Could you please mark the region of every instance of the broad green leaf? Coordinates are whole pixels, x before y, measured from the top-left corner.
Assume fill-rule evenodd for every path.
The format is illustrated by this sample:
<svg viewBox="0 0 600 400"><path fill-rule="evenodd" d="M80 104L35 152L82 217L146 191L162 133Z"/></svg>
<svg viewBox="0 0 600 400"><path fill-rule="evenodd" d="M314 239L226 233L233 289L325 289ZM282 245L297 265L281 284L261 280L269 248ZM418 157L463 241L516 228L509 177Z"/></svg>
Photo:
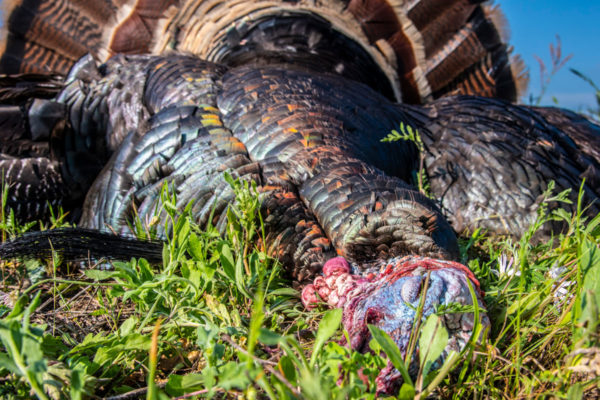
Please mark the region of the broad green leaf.
<svg viewBox="0 0 600 400"><path fill-rule="evenodd" d="M229 362L219 368L218 382L218 386L228 390L233 388L244 389L251 384L249 377L249 375L256 375L256 371L249 370L246 365L233 362Z"/></svg>
<svg viewBox="0 0 600 400"><path fill-rule="evenodd" d="M84 378L85 374L81 371L76 370L72 370L70 376L70 398L73 400L81 400L84 392L84 383L85 385Z"/></svg>
<svg viewBox="0 0 600 400"><path fill-rule="evenodd" d="M285 355L280 358L278 366L280 371L283 372L284 377L293 384L295 384L297 377L296 369L292 358L286 355Z"/></svg>
<svg viewBox="0 0 600 400"><path fill-rule="evenodd" d="M147 260L146 260L142 258L138 260L137 264L139 268L140 272L140 275L143 281L149 281L153 279L154 274L150 265Z"/></svg>
<svg viewBox="0 0 600 400"><path fill-rule="evenodd" d="M280 342L284 340L283 336L280 335L267 329L261 328L259 332L258 340L262 343L268 346L275 346L279 344Z"/></svg>
<svg viewBox="0 0 600 400"><path fill-rule="evenodd" d="M596 228L600 223L600 214L599 214L590 221L587 225L585 229L585 232L591 235L595 235L594 231Z"/></svg>
<svg viewBox="0 0 600 400"><path fill-rule="evenodd" d="M591 290L596 296L596 300L597 304L600 304L600 251L596 244L586 239L581 246L581 251L580 266L583 277L583 290Z"/></svg>
<svg viewBox="0 0 600 400"><path fill-rule="evenodd" d="M204 387L207 389L211 389L215 387L218 374L218 372L215 367L207 367L202 370L202 376L204 379Z"/></svg>
<svg viewBox="0 0 600 400"><path fill-rule="evenodd" d="M46 266L36 259L29 259L24 261L25 268L27 272L28 277L31 283L31 284L35 284L40 281L46 278Z"/></svg>
<svg viewBox="0 0 600 400"><path fill-rule="evenodd" d="M254 354L254 349L256 345L260 333L260 329L263 324L265 318L265 314L263 309L264 303L264 298L261 292L258 292L255 297L252 306L252 310L248 336L247 350L250 355ZM247 366L250 367L252 363L252 359L249 356L247 359Z"/></svg>
<svg viewBox="0 0 600 400"><path fill-rule="evenodd" d="M7 354L1 353L0 364L16 374L24 378L34 391L39 398L44 399L48 398L43 391L43 375L47 370L47 363L41 348L41 337L44 332L40 329L29 329L29 315L39 304L39 291L38 294L24 313L23 320L23 325L19 320L15 319L0 321L0 338Z"/></svg>
<svg viewBox="0 0 600 400"><path fill-rule="evenodd" d="M188 218L179 218L177 223L175 232L177 236L177 241L178 247L184 247L189 237L190 229L190 224Z"/></svg>
<svg viewBox="0 0 600 400"><path fill-rule="evenodd" d="M208 325L199 327L196 331L197 337L197 342L198 346L202 349L205 355L207 363L210 367L216 364L222 353L223 345L217 343L219 333L219 329L215 326L210 326Z"/></svg>
<svg viewBox="0 0 600 400"><path fill-rule="evenodd" d="M235 282L235 264L234 257L228 244L223 243L220 249L219 257L224 271L226 275L231 281Z"/></svg>
<svg viewBox="0 0 600 400"><path fill-rule="evenodd" d="M130 283L132 283L136 285L140 283L139 278L137 272L131 267L132 263L128 262L114 262L113 265L116 271L121 272L120 277L126 280Z"/></svg>
<svg viewBox="0 0 600 400"><path fill-rule="evenodd" d="M171 396L181 396L188 393L200 390L204 387L205 377L201 374L192 373L185 375L170 375L167 383L165 387L165 391Z"/></svg>
<svg viewBox="0 0 600 400"><path fill-rule="evenodd" d="M414 399L416 394L415 389L411 384L404 382L402 385L398 394L398 399L401 400L412 400Z"/></svg>
<svg viewBox="0 0 600 400"><path fill-rule="evenodd" d="M600 323L599 314L600 316L600 306L596 300L598 294L591 291L590 289L586 291L582 291L578 296L577 308L578 308L577 318L578 322L575 326L573 337L573 342L575 343L575 347L580 347L595 336L597 332L597 328ZM583 344L579 341L584 338Z"/></svg>
<svg viewBox="0 0 600 400"><path fill-rule="evenodd" d="M576 299L574 317L578 323L574 331L573 342L579 345L583 343L578 343L580 339L588 340L599 324L598 313L600 306L600 251L595 244L586 239L580 246L580 255L579 266L583 280L582 289L578 294Z"/></svg>
<svg viewBox="0 0 600 400"><path fill-rule="evenodd" d="M381 346L378 341L374 338L371 338L370 342L369 340L369 347L375 355L376 354L380 354L383 350Z"/></svg>
<svg viewBox="0 0 600 400"><path fill-rule="evenodd" d="M315 363L320 351L327 340L332 337L339 327L342 319L342 309L335 309L331 310L328 310L324 315L320 323L316 336L312 355L311 356L310 365L311 369Z"/></svg>
<svg viewBox="0 0 600 400"><path fill-rule="evenodd" d="M15 363L12 357L5 353L1 352L0 353L0 367L7 369L9 371L14 374L19 375L20 375L20 371L16 364ZM0 332L0 334L4 335L4 332ZM4 339L3 342L4 344Z"/></svg>
<svg viewBox="0 0 600 400"><path fill-rule="evenodd" d="M423 376L427 376L432 366L438 359L440 357L448 342L448 333L439 316L435 314L431 314L426 320L421 330L421 333L419 341L419 352L421 369Z"/></svg>
<svg viewBox="0 0 600 400"><path fill-rule="evenodd" d="M38 291L36 295L29 305L25 310L24 314L23 315L23 328L27 331L29 331L30 318L33 313L41 303L41 291Z"/></svg>
<svg viewBox="0 0 600 400"><path fill-rule="evenodd" d="M63 340L59 337L52 336L51 334L41 334L43 335L41 344L43 353L47 356L54 357L52 358L57 358L64 353L68 352L69 348L64 344Z"/></svg>
<svg viewBox="0 0 600 400"><path fill-rule="evenodd" d="M121 275L122 274L118 271L111 270L89 269L85 269L84 273L87 277L95 281L101 281L117 276Z"/></svg>
<svg viewBox="0 0 600 400"><path fill-rule="evenodd" d="M323 384L318 373L308 369L300 369L300 376L298 381L301 389L302 393L306 398L316 400L327 400L331 398L331 394L329 386Z"/></svg>
<svg viewBox="0 0 600 400"><path fill-rule="evenodd" d="M42 351L40 341L30 335L19 332L22 336L22 347L20 350L26 360L28 372L34 372L40 381L41 381L42 374L47 370L47 364Z"/></svg>
<svg viewBox="0 0 600 400"><path fill-rule="evenodd" d="M139 320L136 316L131 316L124 321L119 328L119 335L122 336L126 336L133 332L134 328L139 324Z"/></svg>
<svg viewBox="0 0 600 400"><path fill-rule="evenodd" d="M269 290L269 295L272 296L298 296L298 292L296 289L290 288L279 288L281 289L277 289L270 291Z"/></svg>
<svg viewBox="0 0 600 400"><path fill-rule="evenodd" d="M29 301L29 299L27 295L21 295L16 301L10 314L5 317L5 320L11 320L9 319L19 318L23 312L25 308L25 306Z"/></svg>
<svg viewBox="0 0 600 400"><path fill-rule="evenodd" d="M203 275L202 273L199 269L195 269L189 268L188 270L187 279L196 287L201 288L203 284L206 281L203 279ZM204 270L210 272L214 273L214 270L209 270L204 267L206 266L203 266ZM206 276L207 280L212 278L212 273L210 276ZM191 260L189 264L193 263ZM197 262L198 264L201 262Z"/></svg>
<svg viewBox="0 0 600 400"><path fill-rule="evenodd" d="M368 329L373 337L383 349L387 356L394 366L401 374L405 383L414 386L412 379L411 379L399 348L386 332L373 325L368 325Z"/></svg>
<svg viewBox="0 0 600 400"><path fill-rule="evenodd" d="M579 400L583 399L584 389L581 383L577 382L570 387L567 393L567 399L570 400Z"/></svg>
<svg viewBox="0 0 600 400"><path fill-rule="evenodd" d="M151 340L149 336L136 333L132 333L125 337L108 343L104 346L98 348L93 360L95 363L102 364L107 362L112 363L122 352L137 351L149 351Z"/></svg>
<svg viewBox="0 0 600 400"><path fill-rule="evenodd" d="M235 268L235 282L238 289L242 294L248 298L252 298L251 294L246 290L245 283L245 279L246 274L244 268L243 261L243 257L238 257L236 261Z"/></svg>
<svg viewBox="0 0 600 400"><path fill-rule="evenodd" d="M198 237L195 233L191 232L189 236L187 247L188 247L188 251L194 260L197 261L204 260L204 255L202 249L202 245Z"/></svg>
<svg viewBox="0 0 600 400"><path fill-rule="evenodd" d="M170 250L168 245L166 243L163 247L162 254L163 265L168 265L170 260Z"/></svg>

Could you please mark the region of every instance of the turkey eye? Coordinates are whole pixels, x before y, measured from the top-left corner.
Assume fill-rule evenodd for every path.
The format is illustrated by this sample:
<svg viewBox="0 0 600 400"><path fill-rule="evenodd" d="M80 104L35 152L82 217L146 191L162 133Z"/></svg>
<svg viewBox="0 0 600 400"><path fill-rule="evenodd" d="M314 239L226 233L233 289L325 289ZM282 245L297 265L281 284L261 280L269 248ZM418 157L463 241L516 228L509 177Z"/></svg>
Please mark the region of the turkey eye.
<svg viewBox="0 0 600 400"><path fill-rule="evenodd" d="M384 314L380 311L376 309L372 308L369 308L366 313L365 320L367 324L376 324L384 318Z"/></svg>

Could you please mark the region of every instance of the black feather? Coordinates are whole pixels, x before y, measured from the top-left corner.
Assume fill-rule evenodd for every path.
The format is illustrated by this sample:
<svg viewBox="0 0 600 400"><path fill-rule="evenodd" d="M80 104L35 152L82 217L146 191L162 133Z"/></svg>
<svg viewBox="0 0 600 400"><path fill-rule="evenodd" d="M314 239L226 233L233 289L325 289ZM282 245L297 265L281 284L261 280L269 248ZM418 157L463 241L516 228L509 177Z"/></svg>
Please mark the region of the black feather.
<svg viewBox="0 0 600 400"><path fill-rule="evenodd" d="M13 240L0 244L0 258L5 260L16 258L51 258L53 251L62 256L69 261L79 261L104 259L119 260L128 260L132 258L144 258L152 263L162 262L162 252L164 243L160 241L141 240L83 228L60 228L60 229L32 232L27 233Z"/></svg>

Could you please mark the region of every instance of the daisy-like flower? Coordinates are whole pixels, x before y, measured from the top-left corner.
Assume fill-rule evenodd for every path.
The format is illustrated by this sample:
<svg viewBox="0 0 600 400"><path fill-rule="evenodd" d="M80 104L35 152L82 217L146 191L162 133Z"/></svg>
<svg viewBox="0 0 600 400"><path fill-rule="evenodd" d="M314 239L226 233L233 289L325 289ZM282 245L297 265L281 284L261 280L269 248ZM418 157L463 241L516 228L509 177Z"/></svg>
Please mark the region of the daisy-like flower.
<svg viewBox="0 0 600 400"><path fill-rule="evenodd" d="M553 289L554 302L557 307L566 300L570 299L574 296L569 293L569 289L576 283L572 280L565 280L561 278L568 270L566 266L562 266L554 265L548 272L550 277L555 281L552 287Z"/></svg>
<svg viewBox="0 0 600 400"><path fill-rule="evenodd" d="M491 269L491 271L499 277L507 276L508 277L520 276L521 272L519 266L518 258L511 256L509 257L503 252L497 260L498 264L498 269Z"/></svg>

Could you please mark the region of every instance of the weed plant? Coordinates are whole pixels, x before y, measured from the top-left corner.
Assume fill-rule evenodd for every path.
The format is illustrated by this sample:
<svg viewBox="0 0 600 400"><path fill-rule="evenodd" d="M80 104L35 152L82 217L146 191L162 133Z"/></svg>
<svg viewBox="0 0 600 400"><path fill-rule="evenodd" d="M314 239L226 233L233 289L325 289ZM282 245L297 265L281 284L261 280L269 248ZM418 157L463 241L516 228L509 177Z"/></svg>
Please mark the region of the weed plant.
<svg viewBox="0 0 600 400"><path fill-rule="evenodd" d="M595 120L596 122L600 121L600 88L590 77L579 71L570 67L570 71L589 85L593 89L595 97L596 103L596 107L594 108L590 107L586 112L588 116Z"/></svg>
<svg viewBox="0 0 600 400"><path fill-rule="evenodd" d="M375 399L375 378L389 358L405 378L399 398L487 399L506 398L553 398L576 399L597 395L600 364L598 307L600 302L600 215L590 220L583 216L584 199L580 193L576 213L548 209L547 202L566 199L565 193L552 197L550 189L530 231L518 241L507 238L489 238L479 230L463 239L461 245L462 262L467 263L481 281L492 326L489 332L476 325L473 338L461 353L446 354L442 368L432 371L431 365L441 355L449 336L440 324L439 313L481 311L444 309L420 322L410 341L419 347L419 376L412 380L404 367L410 364L387 335L373 326L369 354L356 353L343 342L347 334L341 327L341 310L305 310L282 272L281 266L265 252L257 188L229 178L238 200L229 208L226 234L222 237L213 226L202 231L192 220L189 207L177 213L175 195L165 187L161 195L161 207L155 212L168 214L169 228L161 265L150 265L144 258L114 263L111 269L71 268L56 257L42 265L42 277L35 277L19 262L3 260L0 314L0 398L80 399L89 398L128 399L133 398L358 399ZM567 230L548 242L534 242L535 232L550 219L564 221ZM0 228L5 238L30 228L19 224L6 211ZM138 221L133 227L142 236L149 236L152 230Z"/></svg>
<svg viewBox="0 0 600 400"><path fill-rule="evenodd" d="M412 182L418 189L421 193L430 198L433 199L425 167L425 162L426 150L420 134L418 130L403 122L401 122L399 126L399 131L393 129L386 137L381 140L381 142L388 142L405 141L412 142L415 146L419 154L419 163L418 170L411 171Z"/></svg>

